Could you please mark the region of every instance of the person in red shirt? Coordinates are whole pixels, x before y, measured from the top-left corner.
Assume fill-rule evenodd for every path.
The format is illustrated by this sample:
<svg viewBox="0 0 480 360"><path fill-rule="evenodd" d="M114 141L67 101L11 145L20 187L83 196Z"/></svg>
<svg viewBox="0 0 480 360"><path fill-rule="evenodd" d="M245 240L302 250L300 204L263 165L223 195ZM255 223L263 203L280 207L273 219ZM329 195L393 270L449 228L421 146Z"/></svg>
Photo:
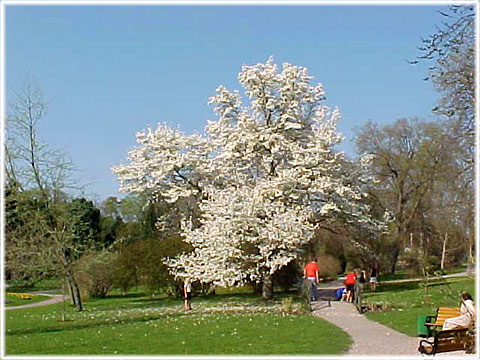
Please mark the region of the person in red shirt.
<svg viewBox="0 0 480 360"><path fill-rule="evenodd" d="M356 278L356 271L352 271L347 274L347 275L344 281L344 283L346 287L347 293L347 297L346 301L348 302L352 302L353 300L355 286Z"/></svg>
<svg viewBox="0 0 480 360"><path fill-rule="evenodd" d="M304 268L304 276L311 284L312 289L311 294L311 300L313 301L317 301L317 287L316 285L319 281L319 269L318 267L316 258L314 258L311 262L307 263Z"/></svg>

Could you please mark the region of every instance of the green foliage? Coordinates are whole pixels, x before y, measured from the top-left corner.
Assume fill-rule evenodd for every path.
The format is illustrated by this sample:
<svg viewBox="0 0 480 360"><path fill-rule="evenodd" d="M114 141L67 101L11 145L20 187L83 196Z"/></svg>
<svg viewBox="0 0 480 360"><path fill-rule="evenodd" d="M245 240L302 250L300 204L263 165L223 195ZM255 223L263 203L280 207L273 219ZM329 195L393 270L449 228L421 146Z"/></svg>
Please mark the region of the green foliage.
<svg viewBox="0 0 480 360"><path fill-rule="evenodd" d="M415 276L424 275L433 276L435 272L440 269L440 260L437 256L424 254L423 252L415 250L411 250L402 257L405 261L405 267L406 271L409 276Z"/></svg>
<svg viewBox="0 0 480 360"><path fill-rule="evenodd" d="M125 292L133 286L143 286L150 295L161 292L164 292L172 296L176 294L177 283L173 277L169 272L167 266L163 263L166 257L172 257L180 253L190 251L191 249L190 245L184 242L180 236L172 236L161 240L153 239L149 239L128 244L120 247L118 256L114 262L114 270L115 286L119 287Z"/></svg>
<svg viewBox="0 0 480 360"><path fill-rule="evenodd" d="M281 304L282 302L282 311L286 313L290 313L292 311L293 307L293 298L291 297L286 298L282 299Z"/></svg>
<svg viewBox="0 0 480 360"><path fill-rule="evenodd" d="M45 256L48 252L49 242L44 241L48 234L47 213L46 204L36 197L35 191L22 191L17 183L9 183L6 188L5 195L5 249L6 253L5 264L5 269L6 279L10 281L23 281L26 286L32 286L42 278L51 276L56 272L57 268L53 262Z"/></svg>
<svg viewBox="0 0 480 360"><path fill-rule="evenodd" d="M297 261L291 261L285 266L278 270L274 275L273 280L275 285L280 287L284 291L290 290L293 286L297 284L298 280L302 278L302 270Z"/></svg>
<svg viewBox="0 0 480 360"><path fill-rule="evenodd" d="M77 243L94 241L97 238L100 231L100 210L96 208L92 201L89 201L84 198L76 198L70 202L68 210L75 220L74 231Z"/></svg>
<svg viewBox="0 0 480 360"><path fill-rule="evenodd" d="M113 272L112 263L115 257L114 254L106 250L94 251L82 256L75 266L75 277L80 287L82 295L86 298L104 298L113 285Z"/></svg>
<svg viewBox="0 0 480 360"><path fill-rule="evenodd" d="M106 248L110 246L115 243L117 236L118 227L119 228L123 222L119 216L115 218L111 216L101 216L99 227L100 229L97 240L97 244Z"/></svg>
<svg viewBox="0 0 480 360"><path fill-rule="evenodd" d="M334 277L340 273L341 269L340 263L339 260L334 257L330 255L321 255L317 256L317 261L319 268L319 276L323 278L328 277Z"/></svg>

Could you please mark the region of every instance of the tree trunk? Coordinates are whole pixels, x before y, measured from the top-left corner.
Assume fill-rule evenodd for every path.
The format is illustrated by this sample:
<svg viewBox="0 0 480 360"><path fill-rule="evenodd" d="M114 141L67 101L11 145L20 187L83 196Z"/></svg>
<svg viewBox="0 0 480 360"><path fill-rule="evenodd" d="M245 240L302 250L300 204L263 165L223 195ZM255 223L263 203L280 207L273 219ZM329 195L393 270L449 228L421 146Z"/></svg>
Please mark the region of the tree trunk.
<svg viewBox="0 0 480 360"><path fill-rule="evenodd" d="M82 311L83 309L78 285L75 279L71 270L67 269L66 274L70 291L70 296L71 294L73 304L75 307L76 311Z"/></svg>
<svg viewBox="0 0 480 360"><path fill-rule="evenodd" d="M74 299L74 294L73 287L71 285L70 281L67 279L67 283L70 299L71 304L73 305L75 304ZM67 277L67 275L65 275L66 279Z"/></svg>
<svg viewBox="0 0 480 360"><path fill-rule="evenodd" d="M396 267L396 263L397 263L400 251L400 247L398 244L394 246L392 254L392 261L390 270L390 274L393 275L395 273Z"/></svg>
<svg viewBox="0 0 480 360"><path fill-rule="evenodd" d="M448 233L446 231L445 234L443 245L442 251L441 266L441 270L445 269L444 268L445 259L446 251L446 245L448 237Z"/></svg>
<svg viewBox="0 0 480 360"><path fill-rule="evenodd" d="M263 277L262 290L262 298L266 300L269 300L273 298L273 277L271 274L267 274Z"/></svg>

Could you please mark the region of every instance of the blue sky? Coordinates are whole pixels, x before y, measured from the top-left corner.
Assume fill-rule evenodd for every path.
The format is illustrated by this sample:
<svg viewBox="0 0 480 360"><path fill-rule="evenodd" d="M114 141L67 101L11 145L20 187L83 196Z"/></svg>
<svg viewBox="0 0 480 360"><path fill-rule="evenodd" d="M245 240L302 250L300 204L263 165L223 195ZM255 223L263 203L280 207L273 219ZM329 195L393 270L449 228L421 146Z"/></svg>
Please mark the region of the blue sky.
<svg viewBox="0 0 480 360"><path fill-rule="evenodd" d="M135 145L135 133L159 122L177 126L186 133L202 132L207 120L215 117L207 102L219 84L231 90L241 88L235 79L242 65L263 62L272 54L277 64L287 62L307 67L315 82L322 82L327 96L326 104L331 107L338 106L343 117L337 128L346 138L341 148L354 156L353 128L361 126L370 119L379 123L386 123L402 117L417 116L428 119L437 96L430 83L423 81L428 63L413 66L406 63L418 55L421 38L433 33L436 25L442 20L438 11L446 7L425 5L331 6L319 4L313 6L149 6L30 6L6 5L5 21L6 100L8 105L10 91L18 86L27 73L36 77L49 104L48 114L39 128L39 136L53 147L65 149L79 170L74 176L86 186L87 194L98 201L117 194L118 185L109 168L124 162L128 150Z"/></svg>

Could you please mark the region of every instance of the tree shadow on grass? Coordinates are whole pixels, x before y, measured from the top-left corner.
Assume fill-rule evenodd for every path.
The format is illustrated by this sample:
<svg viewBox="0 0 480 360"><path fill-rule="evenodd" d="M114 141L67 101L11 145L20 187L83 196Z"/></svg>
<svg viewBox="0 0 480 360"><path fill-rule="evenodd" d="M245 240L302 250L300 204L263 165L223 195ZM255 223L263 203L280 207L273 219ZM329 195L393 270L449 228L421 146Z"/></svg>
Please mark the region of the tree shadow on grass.
<svg viewBox="0 0 480 360"><path fill-rule="evenodd" d="M123 294L108 295L104 298L107 299L120 299L139 298L147 296L143 293L128 293L130 294L121 295Z"/></svg>
<svg viewBox="0 0 480 360"><path fill-rule="evenodd" d="M115 326L127 325L137 323L141 323L168 318L182 317L185 314L182 312L158 315L140 316L137 318L124 319L120 321L113 321L104 319L95 321L90 321L87 323L83 320L69 320L65 322L56 322L56 323L47 325L43 328L38 328L24 329L8 332L8 335L23 335L47 333L55 333L65 331L71 331L92 328L90 329L106 326L116 325Z"/></svg>

